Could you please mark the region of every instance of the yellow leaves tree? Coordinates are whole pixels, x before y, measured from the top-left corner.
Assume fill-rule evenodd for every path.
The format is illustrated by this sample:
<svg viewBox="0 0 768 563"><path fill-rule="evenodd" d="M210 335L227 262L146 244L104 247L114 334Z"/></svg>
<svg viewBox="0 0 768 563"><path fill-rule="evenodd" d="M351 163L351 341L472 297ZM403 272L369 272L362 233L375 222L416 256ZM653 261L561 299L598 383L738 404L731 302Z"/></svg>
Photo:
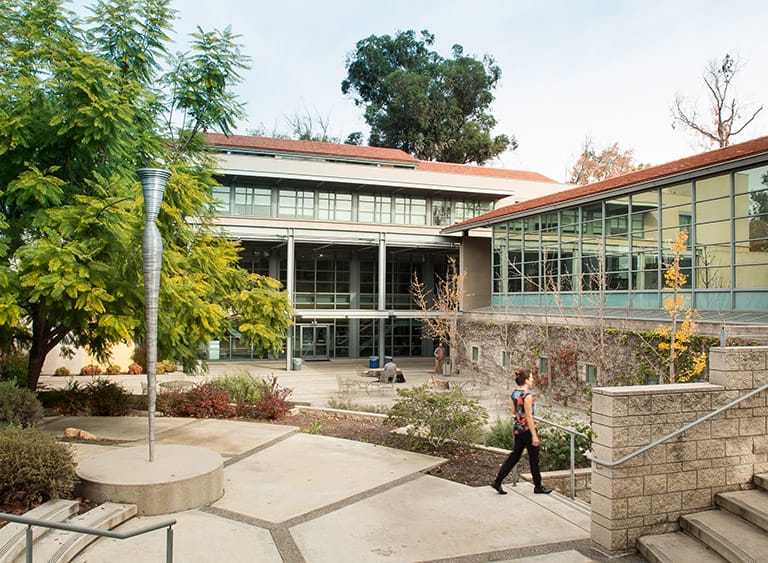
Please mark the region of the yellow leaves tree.
<svg viewBox="0 0 768 563"><path fill-rule="evenodd" d="M672 252L672 261L666 265L665 278L665 286L672 290L672 295L664 299L664 308L670 316L672 322L671 326L660 326L655 331L663 340L658 344L658 348L664 357L668 370L668 383L685 382L702 373L706 366L706 352L694 352L690 350L691 339L695 332L696 327L695 318L698 312L686 307L686 298L678 292L689 280L683 272L680 263L681 256L687 247L688 235L687 230L681 230L675 240L670 243L670 248ZM691 354L691 360L688 364L680 373L676 373L677 360L687 354Z"/></svg>

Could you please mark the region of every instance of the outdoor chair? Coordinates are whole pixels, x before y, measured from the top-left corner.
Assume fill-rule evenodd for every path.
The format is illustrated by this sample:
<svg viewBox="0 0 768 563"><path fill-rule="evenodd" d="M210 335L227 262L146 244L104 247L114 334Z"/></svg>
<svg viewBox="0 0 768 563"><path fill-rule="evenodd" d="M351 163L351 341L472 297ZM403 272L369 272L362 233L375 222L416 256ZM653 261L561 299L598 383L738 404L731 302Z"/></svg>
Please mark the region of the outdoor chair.
<svg viewBox="0 0 768 563"><path fill-rule="evenodd" d="M366 392L370 395L381 395L386 392L394 394L395 390L396 377L391 381L384 382L377 379L373 379L366 384Z"/></svg>
<svg viewBox="0 0 768 563"><path fill-rule="evenodd" d="M356 377L348 377L338 374L336 376L339 393L342 395L356 394L359 390L365 386L366 382Z"/></svg>

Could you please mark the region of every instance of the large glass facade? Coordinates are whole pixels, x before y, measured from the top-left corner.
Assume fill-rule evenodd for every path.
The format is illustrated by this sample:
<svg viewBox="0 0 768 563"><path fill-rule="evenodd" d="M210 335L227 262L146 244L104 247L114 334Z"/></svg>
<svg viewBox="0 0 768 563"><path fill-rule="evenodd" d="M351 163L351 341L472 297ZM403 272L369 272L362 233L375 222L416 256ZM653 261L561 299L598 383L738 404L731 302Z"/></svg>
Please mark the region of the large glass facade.
<svg viewBox="0 0 768 563"><path fill-rule="evenodd" d="M342 246L295 244L295 282L294 303L299 319L309 311L338 310L338 317L319 321L328 331L327 341L329 357L362 357L378 354L380 325L378 318L360 318L359 311L376 311L378 307L378 249ZM392 311L409 311L414 308L410 291L411 283L415 274L428 287L445 277L450 257L457 258L455 251L420 251L403 248L388 248L386 254L387 271L385 279L385 309ZM422 321L418 318L404 318L394 315L384 320L383 336L387 353L405 357L422 355L425 350L422 335ZM287 250L285 245L253 242L244 242L241 254L241 266L252 272L273 276L285 285L287 281ZM233 344L237 339L233 337L227 346L233 346L228 353L231 357L246 357L250 352L249 348ZM344 318L351 309L356 311L351 318ZM297 326L311 322L298 320ZM303 336L309 334L304 325Z"/></svg>
<svg viewBox="0 0 768 563"><path fill-rule="evenodd" d="M564 305L593 304L599 298L608 307L661 308L664 289L664 273L672 259L670 245L682 230L689 234L686 246L680 257L681 267L687 278L684 290L695 308L718 310L768 308L768 168L761 166L648 189L632 194L567 207L556 211L516 218L493 227L493 297L495 305L516 304L527 305L548 303L552 293L558 293Z"/></svg>

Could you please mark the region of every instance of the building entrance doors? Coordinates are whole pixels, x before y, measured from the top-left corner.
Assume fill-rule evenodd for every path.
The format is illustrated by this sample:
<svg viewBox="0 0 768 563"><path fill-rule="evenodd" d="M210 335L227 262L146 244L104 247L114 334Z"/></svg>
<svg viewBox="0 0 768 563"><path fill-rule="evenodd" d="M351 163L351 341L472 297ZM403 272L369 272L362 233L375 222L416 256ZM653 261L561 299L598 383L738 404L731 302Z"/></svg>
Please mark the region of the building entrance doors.
<svg viewBox="0 0 768 563"><path fill-rule="evenodd" d="M304 360L329 360L329 345L332 325L328 324L298 324L299 334L300 357Z"/></svg>

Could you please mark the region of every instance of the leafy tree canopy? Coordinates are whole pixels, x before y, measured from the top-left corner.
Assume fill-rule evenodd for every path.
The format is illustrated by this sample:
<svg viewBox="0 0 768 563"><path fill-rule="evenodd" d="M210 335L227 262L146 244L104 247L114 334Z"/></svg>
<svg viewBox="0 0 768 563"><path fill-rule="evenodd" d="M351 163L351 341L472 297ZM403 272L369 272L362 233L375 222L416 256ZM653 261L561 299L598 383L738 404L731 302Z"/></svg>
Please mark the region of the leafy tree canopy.
<svg viewBox="0 0 768 563"><path fill-rule="evenodd" d="M158 337L161 356L193 366L199 348L231 328L245 327L244 333L261 352L278 352L289 323L287 298L274 280L251 275L238 267L238 246L215 228L212 192L214 164L207 154L200 133L212 127L226 133L244 111L230 90L247 64L230 30L207 32L197 28L189 52L170 56L165 48L174 15L169 0L99 0L91 9L91 16L81 20L63 8L63 0L0 0L0 346L4 355L19 349L30 350L28 386L35 389L45 357L56 346L84 346L106 363L111 347L118 342L144 340L143 276L142 269L143 197L135 168L160 165L172 170L158 222L164 241Z"/></svg>
<svg viewBox="0 0 768 563"><path fill-rule="evenodd" d="M369 145L400 149L422 160L437 160L446 162L482 164L506 151L518 147L515 138L505 135L491 136L496 120L488 111L494 99L492 92L501 77L501 70L488 54L481 61L464 54L462 45L453 45L453 58L445 59L428 48L434 44L434 36L424 29L419 40L412 29L395 35L371 36L358 42L346 61L347 77L341 82L342 93L352 95L356 105L365 107L365 120L371 127Z"/></svg>

